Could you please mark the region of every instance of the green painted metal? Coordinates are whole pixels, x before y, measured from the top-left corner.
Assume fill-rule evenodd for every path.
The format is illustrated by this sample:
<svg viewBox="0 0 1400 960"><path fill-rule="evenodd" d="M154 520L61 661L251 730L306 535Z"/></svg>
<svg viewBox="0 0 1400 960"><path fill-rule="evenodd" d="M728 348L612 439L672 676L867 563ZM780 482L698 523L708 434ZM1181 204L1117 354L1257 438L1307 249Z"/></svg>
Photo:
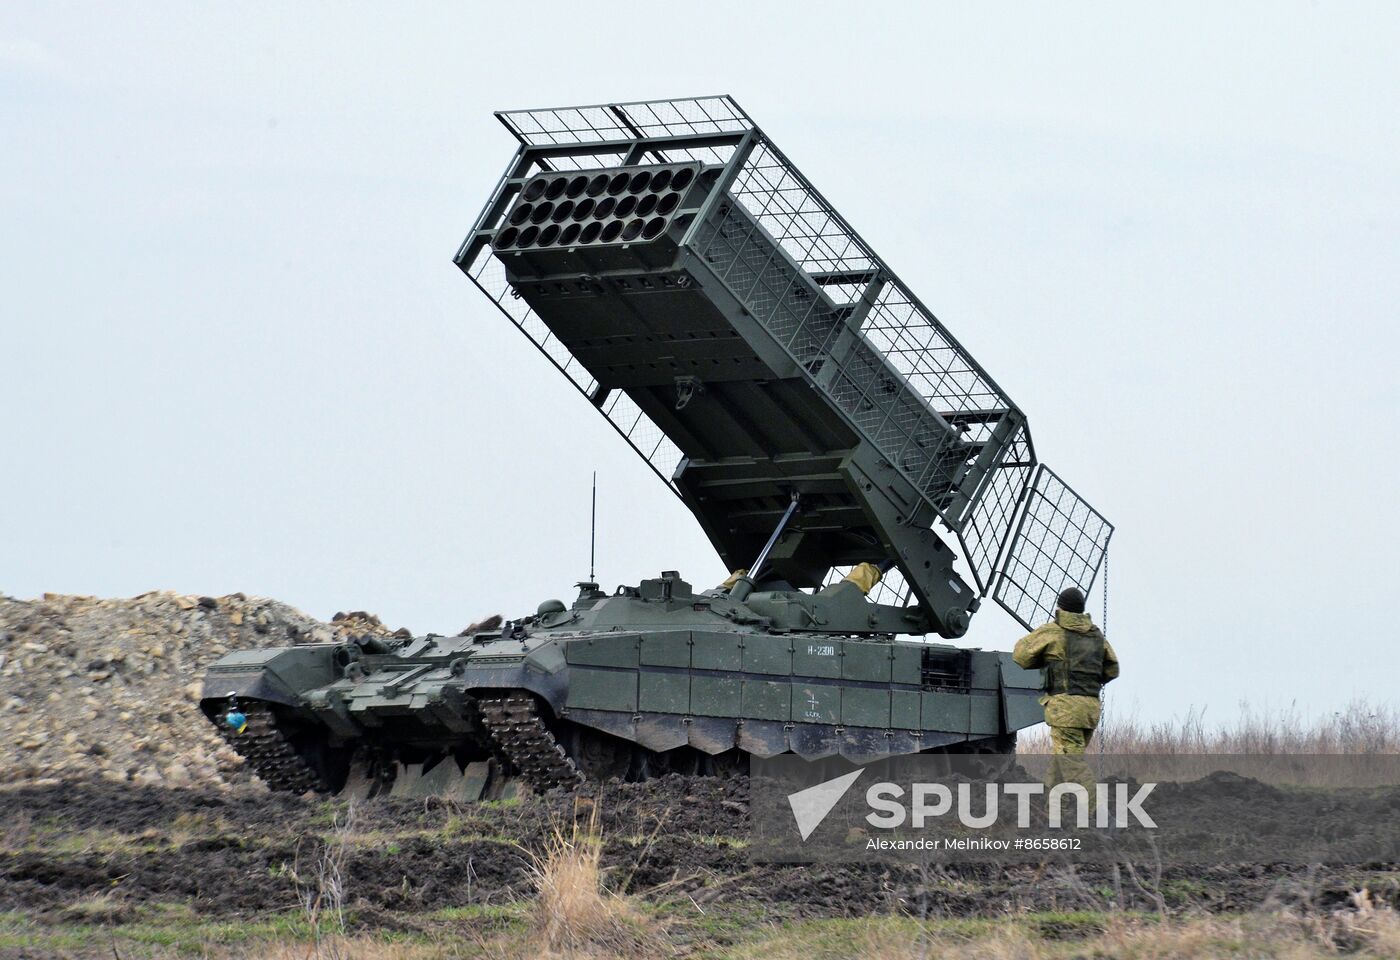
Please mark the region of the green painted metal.
<svg viewBox="0 0 1400 960"><path fill-rule="evenodd" d="M385 640L381 638L231 654L213 666L206 678L203 707L216 723L230 695L273 703L291 728L319 738L315 750L395 757L405 777L401 791L427 791L448 773L430 773L445 754L478 779L495 754L476 704L503 691L528 694L538 702L560 743L572 744L583 734L664 759L688 750L698 755L794 752L811 757L840 753L855 757L977 745L1007 748L1016 729L1039 720L1031 710L1038 674L1018 670L1001 655L905 640L869 627L874 604L862 597L852 602L848 583L803 595L809 611L827 610L802 630L778 623L758 612L772 592L753 593L754 606L736 601L720 588L697 591L672 572L608 594L587 583L563 614L555 607L471 636ZM480 793L480 783L459 789Z"/></svg>
<svg viewBox="0 0 1400 960"><path fill-rule="evenodd" d="M643 776L706 769L750 755L846 756L855 759L932 750L1009 750L1017 730L1039 721L1039 675L1017 669L1007 655L902 637L960 637L989 593L1026 624L1043 612L1048 589L1091 585L1112 528L1036 460L1025 415L730 98L722 97L501 114L520 145L455 261L610 421L682 499L729 568L756 567L733 588L697 589L672 571L608 592L584 582L572 603L546 599L534 613L464 637L377 638L231 654L209 669L201 707L216 724L233 698L266 704L282 739L259 744L275 780L296 755L324 788L473 799L507 796L518 772L548 786L583 776ZM886 575L871 597L841 574L861 562L877 565ZM289 788L305 786L303 775L283 777Z"/></svg>
<svg viewBox="0 0 1400 960"><path fill-rule="evenodd" d="M1057 591L1072 583L1088 591L1113 528L1037 459L1025 414L731 97L706 97L499 113L520 147L455 258L458 265L591 401L686 503L731 570L750 562L794 492L806 495L802 512L773 553L773 573L791 587L813 588L863 560L895 566L881 591L904 615L877 614L892 631L961 637L982 598L990 594L1027 626L1049 617Z"/></svg>

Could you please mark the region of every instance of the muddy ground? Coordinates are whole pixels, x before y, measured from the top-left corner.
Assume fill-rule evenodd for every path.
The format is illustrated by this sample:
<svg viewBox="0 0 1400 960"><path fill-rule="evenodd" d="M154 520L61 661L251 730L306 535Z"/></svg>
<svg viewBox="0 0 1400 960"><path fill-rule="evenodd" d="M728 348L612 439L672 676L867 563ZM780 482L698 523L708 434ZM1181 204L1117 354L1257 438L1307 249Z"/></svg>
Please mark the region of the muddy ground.
<svg viewBox="0 0 1400 960"><path fill-rule="evenodd" d="M258 787L177 789L100 781L11 787L0 793L0 910L53 925L95 916L117 925L154 903L210 918L245 920L298 910L329 848L343 847L342 879L351 923L367 928L419 930L422 917L450 908L508 904L531 896L530 866L553 832L595 820L606 839L604 861L614 887L656 901L685 901L698 907L794 918L834 917L896 912L942 917L999 916L1009 912L1168 908L1228 912L1280 906L1331 909L1363 885L1382 901L1400 904L1400 874L1383 867L1332 869L1259 866L1169 869L1138 887L1109 867L954 865L930 870L892 865L803 866L755 863L746 847L748 797L747 782L675 776L647 784L601 784L576 797L556 795L480 805L459 805L437 801L377 800L358 803L271 794Z"/></svg>

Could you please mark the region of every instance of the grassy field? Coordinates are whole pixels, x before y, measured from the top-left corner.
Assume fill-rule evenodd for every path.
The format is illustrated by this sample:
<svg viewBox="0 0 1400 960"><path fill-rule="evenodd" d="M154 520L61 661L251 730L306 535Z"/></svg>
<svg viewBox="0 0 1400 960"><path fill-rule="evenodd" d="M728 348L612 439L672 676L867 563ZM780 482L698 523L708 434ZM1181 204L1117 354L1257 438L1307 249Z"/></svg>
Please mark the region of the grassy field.
<svg viewBox="0 0 1400 960"><path fill-rule="evenodd" d="M1349 868L1279 868L1263 864L1168 870L1137 891L1108 867L913 868L755 864L746 853L747 787L704 778L673 778L574 798L551 797L457 806L440 802L378 801L362 804L271 795L258 788L180 790L79 782L0 790L0 960L48 958L270 958L274 960L395 960L685 957L717 960L965 957L992 960L1168 960L1172 958L1400 958L1400 872L1393 863ZM1360 704L1310 725L1295 714L1250 713L1225 728L1211 728L1199 714L1174 727L1144 726L1110 713L1105 739L1120 751L1146 753L1393 753L1400 742L1396 713Z"/></svg>
<svg viewBox="0 0 1400 960"><path fill-rule="evenodd" d="M1132 713L1119 712L1110 699L1092 744L1094 750L1112 754L1149 755L1266 755L1289 754L1323 755L1400 754L1400 707L1355 699L1341 710L1309 718L1296 706L1259 709L1241 702L1236 718L1216 724L1205 709L1189 711L1181 720L1145 722ZM1020 734L1017 752L1034 754L1051 752L1047 727L1038 726Z"/></svg>
<svg viewBox="0 0 1400 960"><path fill-rule="evenodd" d="M334 847L309 869L315 881L299 888L304 899L301 910L231 922L206 920L186 905L149 903L133 906L100 895L70 904L60 922L39 921L15 912L0 914L0 955L8 957L200 958L291 960L442 960L449 958L626 958L679 957L720 960L836 960L851 957L896 960L948 957L1011 960L1090 958L1101 960L1203 960L1207 958L1275 958L1299 960L1347 955L1365 960L1400 957L1400 914L1362 889L1330 913L1278 909L1209 915L1187 906L1167 914L1135 911L1023 911L964 918L923 918L899 915L771 921L762 910L729 908L717 899L705 905L655 889L647 898L618 894L601 862L604 838L585 827L554 833L544 852L530 861L534 897L498 905L440 909L421 916L413 931L367 932L375 923L348 907Z"/></svg>
<svg viewBox="0 0 1400 960"><path fill-rule="evenodd" d="M271 958L275 960L389 960L685 957L719 960L955 957L1048 960L1052 958L1393 958L1400 957L1400 872L1371 868L1331 875L1310 871L1273 875L1261 869L1168 874L1152 891L1161 897L1126 899L1105 874L934 870L895 900L875 901L869 892L897 880L875 876L875 886L839 886L840 869L792 867L768 873L747 863L741 837L681 830L664 838L658 823L626 829L633 810L615 810L604 828L596 805L569 819L533 800L480 810L353 807L334 801L300 801L269 810L267 828L255 834L258 811L214 806L217 797L150 793L149 801L214 807L207 813L184 811L153 827L138 829L147 818L123 809L81 825L68 816L32 815L8 822L0 849L0 895L20 901L0 914L0 958ZM655 850L665 841L681 844L681 857L657 872ZM816 884L807 893L786 895L806 878ZM424 883L429 875L450 876L455 885ZM527 826L547 816L551 824L535 831Z"/></svg>

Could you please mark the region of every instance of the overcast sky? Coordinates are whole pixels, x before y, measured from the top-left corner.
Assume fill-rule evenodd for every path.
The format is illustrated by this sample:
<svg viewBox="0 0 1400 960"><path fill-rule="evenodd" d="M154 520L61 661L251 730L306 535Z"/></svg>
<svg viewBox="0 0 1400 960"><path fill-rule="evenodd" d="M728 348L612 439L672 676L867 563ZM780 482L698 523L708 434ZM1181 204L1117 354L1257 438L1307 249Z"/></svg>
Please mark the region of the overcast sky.
<svg viewBox="0 0 1400 960"><path fill-rule="evenodd" d="M514 148L491 110L731 92L1029 414L1039 454L1113 521L1108 629L1125 666L1110 706L1157 721L1198 707L1223 720L1244 700L1322 714L1355 696L1394 697L1400 405L1395 308L1400 295L1400 8L1392 4L1216 4L999 6L995 17L933 4L474 5L98 4L8 3L0 12L0 592L129 595L152 589L273 595L319 616L363 608L418 631L454 631L486 614L522 615L587 575L589 473L599 471L599 574L608 586L674 568L706 587L725 574L691 516L572 388L454 267L450 259ZM1008 649L1021 631L992 603L974 620L969 643Z"/></svg>

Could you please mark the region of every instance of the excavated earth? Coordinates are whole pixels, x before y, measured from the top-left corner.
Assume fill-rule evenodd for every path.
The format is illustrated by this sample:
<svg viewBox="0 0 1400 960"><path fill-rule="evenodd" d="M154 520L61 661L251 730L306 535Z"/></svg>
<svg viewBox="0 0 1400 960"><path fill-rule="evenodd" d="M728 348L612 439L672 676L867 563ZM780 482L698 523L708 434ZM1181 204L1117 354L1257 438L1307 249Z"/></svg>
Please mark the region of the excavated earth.
<svg viewBox="0 0 1400 960"><path fill-rule="evenodd" d="M361 612L338 614L327 624L280 602L237 594L216 597L152 592L124 600L47 594L39 600L19 600L0 595L0 783L89 776L143 785L212 786L247 780L240 758L229 749L195 708L205 667L232 650L331 640L341 636L392 633L374 616Z"/></svg>
<svg viewBox="0 0 1400 960"><path fill-rule="evenodd" d="M531 867L555 834L594 824L604 838L604 864L613 887L701 910L749 911L769 916L852 916L893 911L949 916L1160 906L1235 912L1265 905L1331 909L1365 886L1375 898L1400 903L1400 876L1391 865L1331 869L1270 866L1168 868L1141 886L1108 866L949 865L922 869L898 864L788 865L755 862L748 848L748 781L674 776L642 784L592 784L576 795L553 794L488 805L385 799L362 802L273 794L251 778L199 714L194 700L203 667L229 650L390 630L369 614L339 615L326 624L278 602L242 596L202 597L154 592L128 600L51 596L31 602L0 597L0 907L49 924L91 919L99 908L104 922L121 924L142 909L170 904L209 918L250 919L297 910L320 868L337 861L352 924L379 929L421 930L442 909L509 904L531 895Z"/></svg>

